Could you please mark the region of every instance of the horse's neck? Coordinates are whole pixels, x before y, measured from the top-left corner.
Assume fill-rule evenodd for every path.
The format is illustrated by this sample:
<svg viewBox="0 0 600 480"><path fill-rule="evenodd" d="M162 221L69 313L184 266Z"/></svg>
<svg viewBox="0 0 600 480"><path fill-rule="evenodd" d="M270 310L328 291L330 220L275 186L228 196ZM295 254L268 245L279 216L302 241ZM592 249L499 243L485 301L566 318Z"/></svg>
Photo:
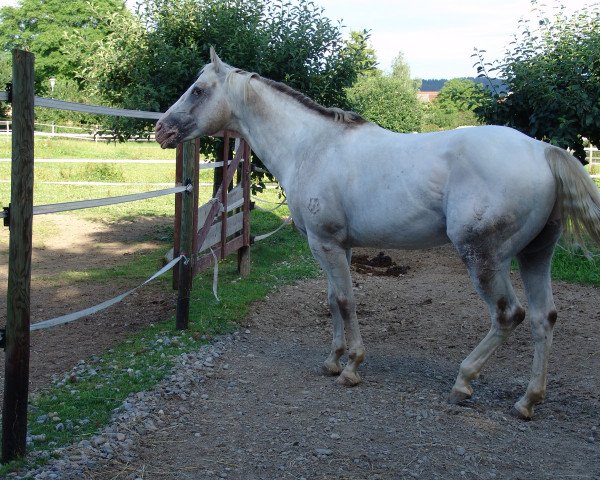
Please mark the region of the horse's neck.
<svg viewBox="0 0 600 480"><path fill-rule="evenodd" d="M253 150L269 170L279 181L285 189L290 185L300 164L310 152L315 150L315 143L319 137L323 138L323 129L329 127L331 123L310 111L294 100L276 92L271 91L269 87L256 82L252 84L256 92L251 95L259 97L239 105L235 128L242 134L250 144Z"/></svg>

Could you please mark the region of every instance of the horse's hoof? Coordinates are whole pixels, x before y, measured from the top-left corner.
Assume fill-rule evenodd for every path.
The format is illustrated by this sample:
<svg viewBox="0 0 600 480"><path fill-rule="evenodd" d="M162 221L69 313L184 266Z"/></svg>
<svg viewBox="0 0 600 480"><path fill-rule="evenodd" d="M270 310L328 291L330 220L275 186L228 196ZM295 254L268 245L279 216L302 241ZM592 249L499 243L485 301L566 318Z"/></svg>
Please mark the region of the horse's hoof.
<svg viewBox="0 0 600 480"><path fill-rule="evenodd" d="M361 383L361 378L357 373L353 372L342 371L336 381L340 384L347 387L353 387Z"/></svg>
<svg viewBox="0 0 600 480"><path fill-rule="evenodd" d="M329 376L337 376L341 373L342 369L340 364L333 363L329 363L325 362L322 366L322 371L324 375Z"/></svg>
<svg viewBox="0 0 600 480"><path fill-rule="evenodd" d="M521 405L518 402L511 408L510 413L511 415L519 419L527 421L531 420L533 416L533 408L527 409Z"/></svg>
<svg viewBox="0 0 600 480"><path fill-rule="evenodd" d="M459 390L453 389L448 397L448 402L452 404L459 404L471 398L472 394L467 393Z"/></svg>

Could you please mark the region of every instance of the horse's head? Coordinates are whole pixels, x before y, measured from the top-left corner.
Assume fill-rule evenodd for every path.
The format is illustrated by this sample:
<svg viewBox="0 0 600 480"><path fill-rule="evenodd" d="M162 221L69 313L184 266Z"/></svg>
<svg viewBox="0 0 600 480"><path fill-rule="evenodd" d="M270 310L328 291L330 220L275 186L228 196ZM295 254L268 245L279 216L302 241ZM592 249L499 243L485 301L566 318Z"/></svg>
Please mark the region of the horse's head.
<svg viewBox="0 0 600 480"><path fill-rule="evenodd" d="M198 78L188 89L161 117L157 123L155 129L156 139L160 144L162 148L172 148L183 141L190 140L200 136L214 134L226 127L231 117L231 111L225 95L224 83L227 72L231 67L222 62L211 47L210 53L211 62L202 69Z"/></svg>

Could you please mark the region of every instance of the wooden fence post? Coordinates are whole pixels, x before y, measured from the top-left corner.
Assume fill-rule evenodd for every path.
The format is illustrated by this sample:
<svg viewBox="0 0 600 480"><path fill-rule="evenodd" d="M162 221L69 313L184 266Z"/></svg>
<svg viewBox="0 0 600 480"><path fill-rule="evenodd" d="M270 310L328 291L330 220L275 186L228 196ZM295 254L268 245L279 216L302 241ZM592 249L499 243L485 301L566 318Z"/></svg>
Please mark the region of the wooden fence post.
<svg viewBox="0 0 600 480"><path fill-rule="evenodd" d="M242 230L243 240L243 245L238 251L238 272L243 277L249 276L250 270L250 185L251 161L251 151L249 145L243 140L240 144L240 148L244 148L244 161L242 165L242 183L244 203L242 208L243 214L243 226Z"/></svg>
<svg viewBox="0 0 600 480"><path fill-rule="evenodd" d="M34 54L19 50L13 50L12 114L12 146L11 199L9 217L10 238L9 245L9 272L8 279L4 393L2 427L2 462L6 463L26 454L27 414L29 370L30 326L30 294L32 238L34 162Z"/></svg>
<svg viewBox="0 0 600 480"><path fill-rule="evenodd" d="M179 257L180 253L181 214L182 199L186 192L182 192L175 195L175 209L174 232L174 239L173 258ZM176 185L184 185L183 172L183 144L178 144L176 148ZM179 286L179 263L173 267L173 278L172 285L174 290L178 290Z"/></svg>
<svg viewBox="0 0 600 480"><path fill-rule="evenodd" d="M194 218L197 218L197 212L194 216L195 193L196 189L195 187L190 191L182 192L181 210L180 243L179 255L183 255L187 258L179 264L178 299L176 313L176 329L179 330L187 329L189 322L189 312L190 294L192 286L193 270L193 266L195 253L193 249L194 238L196 234L194 224ZM196 167L197 159L195 141L189 141L184 143L183 148L183 162L182 177L184 185L194 185L199 181Z"/></svg>

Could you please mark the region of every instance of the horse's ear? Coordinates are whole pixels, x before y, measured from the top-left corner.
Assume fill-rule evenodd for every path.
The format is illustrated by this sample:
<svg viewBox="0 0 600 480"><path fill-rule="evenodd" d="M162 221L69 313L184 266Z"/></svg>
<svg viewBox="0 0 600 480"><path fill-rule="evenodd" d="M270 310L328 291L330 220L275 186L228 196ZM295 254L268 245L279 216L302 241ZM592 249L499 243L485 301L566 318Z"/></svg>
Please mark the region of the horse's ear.
<svg viewBox="0 0 600 480"><path fill-rule="evenodd" d="M215 49L211 45L210 50L210 59L215 68L215 71L219 73L223 71L223 63L216 53Z"/></svg>

